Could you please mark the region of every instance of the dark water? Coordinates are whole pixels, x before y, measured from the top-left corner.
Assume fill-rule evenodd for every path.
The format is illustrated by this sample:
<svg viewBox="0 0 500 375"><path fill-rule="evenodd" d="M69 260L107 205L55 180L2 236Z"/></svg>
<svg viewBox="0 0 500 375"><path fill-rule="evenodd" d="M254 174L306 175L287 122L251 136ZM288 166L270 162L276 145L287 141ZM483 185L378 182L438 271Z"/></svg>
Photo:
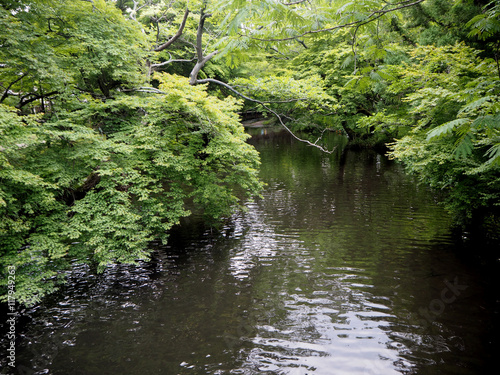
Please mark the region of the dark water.
<svg viewBox="0 0 500 375"><path fill-rule="evenodd" d="M17 353L18 374L358 374L484 374L488 364L495 363L497 277L491 273L496 267L486 267L468 256L470 249L459 247L450 229L450 219L427 189L419 187L394 164L374 152L342 151L342 139L335 154L327 155L291 140L288 136L265 129L254 129L252 141L262 154L262 179L268 184L262 198L247 204L248 212L236 214L219 235L190 222L173 234L170 245L156 249L152 262L136 267L116 266L95 277L85 266L79 266L62 293L25 313Z"/></svg>

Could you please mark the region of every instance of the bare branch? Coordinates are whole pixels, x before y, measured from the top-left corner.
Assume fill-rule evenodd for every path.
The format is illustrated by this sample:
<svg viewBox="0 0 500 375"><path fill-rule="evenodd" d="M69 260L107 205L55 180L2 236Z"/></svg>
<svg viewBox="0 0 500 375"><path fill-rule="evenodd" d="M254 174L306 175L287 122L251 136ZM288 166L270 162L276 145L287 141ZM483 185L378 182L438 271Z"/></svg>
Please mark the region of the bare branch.
<svg viewBox="0 0 500 375"><path fill-rule="evenodd" d="M204 24L206 19L212 15L204 13L204 7L201 11L199 25L198 25L196 46L195 46L197 58L197 62L190 74L190 78L189 83L194 86L198 80L197 78L200 71L207 62L217 54L220 52L217 50L213 51L208 55L204 57L203 54L202 40L204 28Z"/></svg>
<svg viewBox="0 0 500 375"><path fill-rule="evenodd" d="M60 93L57 91L53 91L51 92L46 94L40 95L32 93L26 95L22 97L20 102L17 106L17 108L21 108L26 105L34 101L40 99L44 100L43 99ZM25 99L30 96L33 96L29 99Z"/></svg>
<svg viewBox="0 0 500 375"><path fill-rule="evenodd" d="M142 92L160 94L165 95L169 93L159 90L155 88L149 87L138 87L140 88L125 89L121 89L122 92Z"/></svg>
<svg viewBox="0 0 500 375"><path fill-rule="evenodd" d="M224 87L228 89L244 99L260 104L286 103L289 103L298 101L307 100L304 98L299 98L287 100L275 101L262 101L248 97L243 94L235 89L234 87L221 81L215 79L207 78L208 79L197 80L196 83L197 84L211 83L215 83Z"/></svg>
<svg viewBox="0 0 500 375"><path fill-rule="evenodd" d="M307 100L304 98L292 99L288 100L278 101L260 101L246 96L235 89L231 86L223 82L213 79L208 79L198 80L195 84L202 84L212 82L220 85L225 87L239 96L247 100L260 104L289 103L303 100ZM152 87L137 87L139 88L123 89L119 91L126 92L144 92L162 94L167 94L167 93Z"/></svg>
<svg viewBox="0 0 500 375"><path fill-rule="evenodd" d="M283 5L287 6L296 5L302 3L310 1L308 0L300 0L296 1L287 3L280 3Z"/></svg>
<svg viewBox="0 0 500 375"><path fill-rule="evenodd" d="M150 64L150 68L152 69L159 68L172 63L177 62L190 62L194 61L194 57L193 59L170 59L166 61L160 63Z"/></svg>
<svg viewBox="0 0 500 375"><path fill-rule="evenodd" d="M297 42L301 45L306 49L308 49L307 45L301 40L300 39L296 39L296 43Z"/></svg>
<svg viewBox="0 0 500 375"><path fill-rule="evenodd" d="M0 103L2 103L7 97L11 91L10 89L12 86L26 76L24 75L26 74L22 74L21 76L9 84L4 93L0 99Z"/></svg>
<svg viewBox="0 0 500 375"><path fill-rule="evenodd" d="M198 83L198 81L197 77L200 71L203 67L212 57L216 55L219 51L216 50L211 53L202 59L201 61L199 60L196 64L192 70L190 74L190 79L189 81L191 85L194 85Z"/></svg>
<svg viewBox="0 0 500 375"><path fill-rule="evenodd" d="M303 139L299 137L288 128L284 122L281 115L272 109L267 106L270 102L266 102L260 101L256 99L251 98L239 92L229 85L223 82L213 79L205 79L201 80L196 81L197 84L208 83L215 83L224 87L246 100L259 104L272 114L274 114L279 121L282 127L283 127L297 140L319 149L323 152L330 154L335 151L336 147L332 150L328 150L321 146L317 144L321 137L319 138L313 143L308 140Z"/></svg>
<svg viewBox="0 0 500 375"><path fill-rule="evenodd" d="M210 15L208 15L204 13L204 9L202 9L201 12L200 16L200 20L198 26L197 32L196 47L198 61L202 61L203 57L202 40L205 21Z"/></svg>
<svg viewBox="0 0 500 375"><path fill-rule="evenodd" d="M186 8L182 22L176 34L165 43L158 47L153 50L157 52L158 52L163 50L167 48L172 44L181 36L187 20L189 14L189 10L190 9Z"/></svg>
<svg viewBox="0 0 500 375"><path fill-rule="evenodd" d="M289 56L288 58L284 53L280 52L277 48L273 47L270 47L270 49L278 54L284 56L281 59L289 60Z"/></svg>
<svg viewBox="0 0 500 375"><path fill-rule="evenodd" d="M134 21L138 21L136 19L137 12L143 8L147 6L151 5L149 1L146 1L142 6L138 6L139 2L134 0L133 1L134 6L130 13L130 18L134 20Z"/></svg>

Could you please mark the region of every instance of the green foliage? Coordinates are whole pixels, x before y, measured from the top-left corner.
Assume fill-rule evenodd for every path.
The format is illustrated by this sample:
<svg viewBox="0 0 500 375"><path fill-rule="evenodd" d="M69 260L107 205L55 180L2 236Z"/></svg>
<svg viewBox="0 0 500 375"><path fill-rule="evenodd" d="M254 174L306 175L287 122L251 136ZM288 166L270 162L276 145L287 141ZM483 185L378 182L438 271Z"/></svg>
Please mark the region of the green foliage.
<svg viewBox="0 0 500 375"><path fill-rule="evenodd" d="M168 75L156 77L162 82L159 88L167 93L161 96L149 94L117 97L105 102L94 100L71 112L59 112L57 117L19 116L2 105L2 128L1 215L6 218L1 227L3 249L2 264L18 266L18 298L25 302L37 300L44 292L53 289L49 278L56 274L59 264L53 262L61 258L92 261L100 269L114 262L130 263L148 257L147 243L156 238L166 239L168 229L189 213L184 204L191 199L211 218L218 219L228 215L240 199L240 187L249 194L257 193L260 187L257 176L258 157L253 148L245 143L246 136L235 114L237 103L230 98L221 101L206 94L203 87L190 87L186 79ZM37 278L31 278L32 269L39 269Z"/></svg>
<svg viewBox="0 0 500 375"><path fill-rule="evenodd" d="M368 137L372 137L374 130L380 136L377 141L383 141L393 134L399 134L400 126L396 120L393 128L386 127L381 133L379 127L380 117L387 108L396 106L399 101L392 94L388 94L386 89L388 80L393 77L383 68L387 62L399 63L406 58L404 49L394 43L383 46L379 45L376 40L365 41L366 48L360 48L353 54L353 46L343 41L343 37L339 34L333 38L325 36L292 60L292 64L296 67L296 77L306 77L310 74L316 74L323 78L326 93L335 99L338 104L332 108L329 114L328 126L348 134L352 140L361 140ZM392 113L387 115L398 118L397 114Z"/></svg>
<svg viewBox="0 0 500 375"><path fill-rule="evenodd" d="M390 8L389 4L376 1L338 2L317 1L293 4L272 1L256 2L219 0L209 4L218 22L213 23L223 35L211 48L221 49L218 58L224 57L236 76L232 81L236 87L247 95L262 101L275 101L268 106L289 120L292 129L336 129L350 136L351 140L377 142L398 139L393 145L393 156L405 162L408 167L433 186L463 194L466 198L452 197L449 204L466 217L481 207L496 204L494 183L481 185L478 180L494 175L499 162L498 119L498 81L494 73L498 73L498 42L496 26L498 19L498 2L492 2L482 9L471 1L429 0L382 16L377 10ZM428 164L410 147L412 141L423 149L429 148ZM475 178L485 190L468 190ZM489 56L495 57L496 63Z"/></svg>
<svg viewBox="0 0 500 375"><path fill-rule="evenodd" d="M405 36L407 42L411 42L413 46L417 44L426 45L433 45L440 46L453 45L460 42L468 42L467 38L468 30L463 27L469 20L481 12L480 7L476 5L474 1L466 0L461 1L445 0L428 0L413 7L409 7L403 11L403 18L396 20L393 24L393 28L401 35Z"/></svg>
<svg viewBox="0 0 500 375"><path fill-rule="evenodd" d="M87 92L94 96L109 97L111 90L120 87L140 84L142 79L139 62L144 55L144 38L138 28L133 24L124 20L119 11L112 5L102 2L93 4L81 1L35 1L28 5L19 4L18 8L11 10L0 8L0 27L5 31L2 35L2 48L0 52L0 59L5 65L0 71L0 79L3 95L1 99L4 103L25 109L32 103L37 106L36 111L45 111L53 104L49 103L54 96L71 97L76 88L79 92Z"/></svg>
<svg viewBox="0 0 500 375"><path fill-rule="evenodd" d="M369 35L376 38L378 30L378 22L371 22L377 18L375 11L386 8L388 4L382 1L373 0L351 1L345 0L333 2L325 0L317 0L306 2L293 2L287 3L271 0L264 1L224 0L218 0L211 3L210 10L222 19L220 26L226 33L216 45L221 51L219 57L226 57L228 65L232 67L251 58L251 54L267 49L270 45L279 54L291 51L297 52L301 45L308 45L323 38L331 32L346 33L341 31L343 25L354 26L357 33L362 36ZM347 39L352 39L352 33Z"/></svg>
<svg viewBox="0 0 500 375"><path fill-rule="evenodd" d="M207 94L205 86L190 86L186 77L156 73L157 88L137 89L147 79L142 73L148 48L136 23L124 19L120 12L109 3L39 1L17 12L1 7L1 23L10 27L2 37L4 48L0 51L2 98L0 109L0 271L4 276L8 266L16 266L16 300L30 305L54 290L64 278L64 272L74 261L90 263L100 270L115 262L132 263L148 257L150 240L167 239L169 229L190 212L192 204L209 219L215 222L231 214L243 198L257 194L261 187L257 174L259 159L255 150L245 142L247 138L236 114L241 105L231 97L221 100ZM5 301L6 278L2 277L0 287Z"/></svg>
<svg viewBox="0 0 500 375"><path fill-rule="evenodd" d="M496 1L492 1L484 7L484 12L476 15L471 19L467 22L466 26L470 28L471 30L468 35L471 36L476 36L483 40L487 40L489 38L500 34L500 4Z"/></svg>
<svg viewBox="0 0 500 375"><path fill-rule="evenodd" d="M309 77L301 79L295 79L290 72L285 72L279 76L240 78L233 80L232 84L243 92L243 93L263 102L268 103L268 107L278 111L289 119L293 118L293 125L295 129L301 126L312 126L314 123L314 116L331 111L336 107L335 99L328 95L323 88L323 81L319 76L311 75Z"/></svg>
<svg viewBox="0 0 500 375"><path fill-rule="evenodd" d="M194 207L213 223L230 214L243 197L257 194L261 187L257 175L258 155L248 144L236 113L242 109L263 112L262 101L293 129L338 130L356 141L378 142L394 139L390 154L429 185L449 192L448 206L464 219L484 210L494 211L500 203L499 65L498 2L489 3L482 10L471 1L428 0L398 11L388 11L407 2L392 4L378 0L293 2L228 0L184 2L146 1L87 1L22 0L4 1L0 7L0 142L0 264L4 273L7 265L16 265L17 300L31 304L55 289L72 261L88 262L100 270L115 262L133 263L148 256L148 243L154 239L167 239L169 229ZM197 31L201 14L210 15L204 24L203 55L218 51L198 75L231 82L237 90L257 100L243 104L230 97L224 98L226 91L204 86L190 86L187 79L197 59ZM185 19L182 36L166 48L160 48L179 31Z"/></svg>
<svg viewBox="0 0 500 375"><path fill-rule="evenodd" d="M403 162L409 170L415 173L425 182L434 187L448 191L448 206L463 221L470 220L487 208L493 211L500 202L499 177L500 156L498 152L500 109L500 82L494 71L495 63L490 59L482 59L478 57L478 52L461 44L448 47L420 47L411 52L412 63L405 66L392 66L387 68L396 78L388 90L396 94L405 94L401 101L405 104L408 115L414 118L408 125L410 130L406 136L392 144L391 156Z"/></svg>

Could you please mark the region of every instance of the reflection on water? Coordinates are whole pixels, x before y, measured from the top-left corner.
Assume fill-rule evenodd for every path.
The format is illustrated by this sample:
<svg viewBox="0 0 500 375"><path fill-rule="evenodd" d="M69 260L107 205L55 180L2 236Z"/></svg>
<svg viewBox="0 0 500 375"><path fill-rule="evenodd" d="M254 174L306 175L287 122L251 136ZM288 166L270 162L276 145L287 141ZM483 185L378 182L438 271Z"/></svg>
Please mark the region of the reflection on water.
<svg viewBox="0 0 500 375"><path fill-rule="evenodd" d="M262 154L262 178L268 183L262 199L247 203L247 212L236 214L220 235L213 235L192 223L179 229L168 246L156 248L153 261L137 267L116 266L95 277L86 267L79 266L62 293L26 313L30 320L22 330L17 355L18 373L29 374L417 374L480 374L491 358L495 296L487 290L486 278L471 265L457 258L447 216L430 192L418 186L383 156L370 152L342 151L341 139L336 154L328 155L293 141L285 134L255 129L252 141Z"/></svg>

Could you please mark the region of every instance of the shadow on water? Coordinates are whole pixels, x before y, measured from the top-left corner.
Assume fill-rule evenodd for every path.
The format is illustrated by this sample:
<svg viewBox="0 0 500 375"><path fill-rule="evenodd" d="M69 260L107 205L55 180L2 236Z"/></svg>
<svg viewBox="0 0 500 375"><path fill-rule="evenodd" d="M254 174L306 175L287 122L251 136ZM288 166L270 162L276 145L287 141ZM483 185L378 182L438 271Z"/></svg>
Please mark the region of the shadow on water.
<svg viewBox="0 0 500 375"><path fill-rule="evenodd" d="M345 139L332 137L338 148L330 156L294 141L285 133L264 128L251 129L252 142L262 154L261 177L267 184L262 198L247 203L247 211L235 214L220 232L212 233L194 218L175 230L166 246L156 246L151 261L137 266L114 266L97 276L85 266L77 265L64 288L42 304L24 312L24 323L20 326L16 360L20 374L404 374L481 374L494 362L498 308L496 287L498 264L485 269L481 263L469 262L465 250L459 253L449 217L437 203L438 198L403 173L398 166L379 154L369 151L344 151Z"/></svg>

